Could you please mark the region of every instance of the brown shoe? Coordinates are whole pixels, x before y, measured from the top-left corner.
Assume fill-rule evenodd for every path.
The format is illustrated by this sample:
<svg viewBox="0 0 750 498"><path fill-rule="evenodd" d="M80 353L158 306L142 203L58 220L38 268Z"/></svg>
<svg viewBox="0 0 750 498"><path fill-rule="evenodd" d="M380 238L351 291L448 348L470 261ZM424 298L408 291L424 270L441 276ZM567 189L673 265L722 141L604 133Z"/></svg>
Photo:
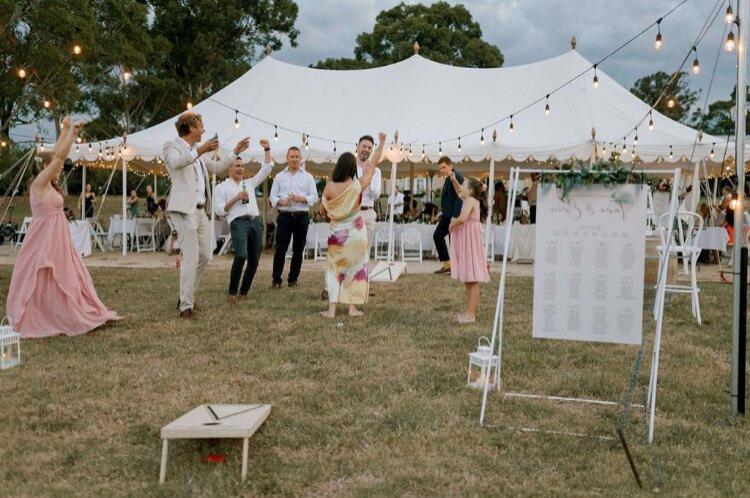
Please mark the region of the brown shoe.
<svg viewBox="0 0 750 498"><path fill-rule="evenodd" d="M189 319L191 320L195 318L195 314L193 310L194 309L187 309L185 310L180 312L180 317L185 319Z"/></svg>
<svg viewBox="0 0 750 498"><path fill-rule="evenodd" d="M194 304L193 308L196 312L198 311L202 311L201 307L197 305ZM178 298L176 309L179 311L180 309L180 299Z"/></svg>
<svg viewBox="0 0 750 498"><path fill-rule="evenodd" d="M228 295L226 299L226 304L231 305L235 305L237 302L237 296L235 295Z"/></svg>
<svg viewBox="0 0 750 498"><path fill-rule="evenodd" d="M442 267L434 272L436 274L441 274L448 273L452 270L451 269L450 265L443 265Z"/></svg>
<svg viewBox="0 0 750 498"><path fill-rule="evenodd" d="M327 290L325 288L321 293L321 299L324 301L328 301L329 297L329 294Z"/></svg>
<svg viewBox="0 0 750 498"><path fill-rule="evenodd" d="M275 282L272 284L272 288L275 289L281 289L281 283L279 282Z"/></svg>

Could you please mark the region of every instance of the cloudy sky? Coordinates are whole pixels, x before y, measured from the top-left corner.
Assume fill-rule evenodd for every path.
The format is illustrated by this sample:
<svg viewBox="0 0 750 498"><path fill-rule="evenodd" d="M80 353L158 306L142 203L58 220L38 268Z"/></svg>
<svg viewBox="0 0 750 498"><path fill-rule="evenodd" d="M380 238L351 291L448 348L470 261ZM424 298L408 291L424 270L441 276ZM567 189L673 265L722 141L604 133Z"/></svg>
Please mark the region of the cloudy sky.
<svg viewBox="0 0 750 498"><path fill-rule="evenodd" d="M571 37L575 35L578 41L578 51L590 60L598 59L637 33L678 4L678 0L468 0L450 4L464 4L481 27L485 40L499 47L504 54L506 66L525 64L558 55L568 50ZM355 38L360 32L371 31L378 13L397 4L396 0L297 0L299 11L297 26L300 31L298 48L286 47L273 56L290 63L307 65L329 57L352 57ZM654 50L655 27L600 67L628 89L638 77L661 70L671 73L678 67L714 6L716 0L689 0L661 23L665 46L659 51ZM692 78L694 89L703 89L705 96L720 40L726 27L722 17L727 4L724 0L721 13L697 49L702 73ZM709 100L726 99L733 86L736 75L733 55L722 50ZM686 65L692 67L692 55ZM435 3L427 0L420 3Z"/></svg>
<svg viewBox="0 0 750 498"><path fill-rule="evenodd" d="M459 3L464 4L481 27L485 40L499 47L505 58L505 66L521 65L558 55L570 49L570 37L576 36L580 54L592 61L598 60L673 8L680 0L468 0ZM298 0L299 15L296 25L300 32L297 48L286 46L273 56L283 61L305 66L329 57L352 57L355 39L360 32L371 31L379 12L397 5L397 0ZM689 0L661 23L664 45L660 52L654 49L655 27L601 65L601 69L628 89L639 77L661 70L670 73L677 69L709 16L717 0ZM702 92L698 104L703 107L717 54L727 29L724 17L727 0L718 0L723 2L720 13L697 48L702 72L690 78L693 88ZM708 98L709 102L727 99L736 79L734 54L720 50L714 83ZM32 136L37 125L16 128L11 134L21 139L21 135ZM691 54L685 68L690 69L694 58ZM418 3L410 0L404 3ZM435 3L428 0L421 3Z"/></svg>

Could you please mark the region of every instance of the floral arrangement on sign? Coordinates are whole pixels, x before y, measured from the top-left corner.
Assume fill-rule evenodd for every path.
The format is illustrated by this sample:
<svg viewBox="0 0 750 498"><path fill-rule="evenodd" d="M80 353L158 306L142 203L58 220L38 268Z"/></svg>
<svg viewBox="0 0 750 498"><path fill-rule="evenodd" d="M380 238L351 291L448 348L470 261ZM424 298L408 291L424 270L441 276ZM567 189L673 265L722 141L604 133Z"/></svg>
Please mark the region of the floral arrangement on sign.
<svg viewBox="0 0 750 498"><path fill-rule="evenodd" d="M567 172L562 174L552 173L542 173L540 182L555 185L560 192L560 198L563 200L568 196L572 189L579 186L594 185L616 186L630 183L637 184L650 184L654 179L648 177L642 172L625 167L622 162L617 159L611 159L607 161L600 160L588 166L586 162L580 160L570 163L565 163L560 166L560 170ZM654 180L658 182L659 178Z"/></svg>

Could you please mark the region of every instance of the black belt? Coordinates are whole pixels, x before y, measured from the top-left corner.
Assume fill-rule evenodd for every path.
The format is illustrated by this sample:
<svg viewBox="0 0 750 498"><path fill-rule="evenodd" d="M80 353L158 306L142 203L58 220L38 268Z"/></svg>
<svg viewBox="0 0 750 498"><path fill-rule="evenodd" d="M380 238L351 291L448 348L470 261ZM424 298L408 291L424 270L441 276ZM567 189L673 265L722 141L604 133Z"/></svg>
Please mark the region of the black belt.
<svg viewBox="0 0 750 498"><path fill-rule="evenodd" d="M196 207L196 209L200 210L205 208L205 204L197 204Z"/></svg>
<svg viewBox="0 0 750 498"><path fill-rule="evenodd" d="M298 216L309 215L308 211L280 211L279 214L283 214L291 216Z"/></svg>
<svg viewBox="0 0 750 498"><path fill-rule="evenodd" d="M363 211L372 210L373 208L374 207L366 206L361 206L361 210Z"/></svg>
<svg viewBox="0 0 750 498"><path fill-rule="evenodd" d="M243 216L239 216L233 219L233 221L240 219L256 220L260 218L259 216L255 215L241 215Z"/></svg>

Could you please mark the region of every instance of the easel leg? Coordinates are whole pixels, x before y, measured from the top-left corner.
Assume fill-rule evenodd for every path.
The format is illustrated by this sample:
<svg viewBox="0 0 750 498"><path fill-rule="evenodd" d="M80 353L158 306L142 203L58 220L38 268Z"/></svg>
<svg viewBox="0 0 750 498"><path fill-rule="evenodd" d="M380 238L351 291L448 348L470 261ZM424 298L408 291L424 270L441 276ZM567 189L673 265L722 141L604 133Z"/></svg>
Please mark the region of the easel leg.
<svg viewBox="0 0 750 498"><path fill-rule="evenodd" d="M168 454L168 439L164 439L163 441L161 461L159 483L161 484L165 483Z"/></svg>
<svg viewBox="0 0 750 498"><path fill-rule="evenodd" d="M243 446L242 467L242 471L241 473L242 481L246 481L247 471L248 458L249 448L249 438L243 438Z"/></svg>

